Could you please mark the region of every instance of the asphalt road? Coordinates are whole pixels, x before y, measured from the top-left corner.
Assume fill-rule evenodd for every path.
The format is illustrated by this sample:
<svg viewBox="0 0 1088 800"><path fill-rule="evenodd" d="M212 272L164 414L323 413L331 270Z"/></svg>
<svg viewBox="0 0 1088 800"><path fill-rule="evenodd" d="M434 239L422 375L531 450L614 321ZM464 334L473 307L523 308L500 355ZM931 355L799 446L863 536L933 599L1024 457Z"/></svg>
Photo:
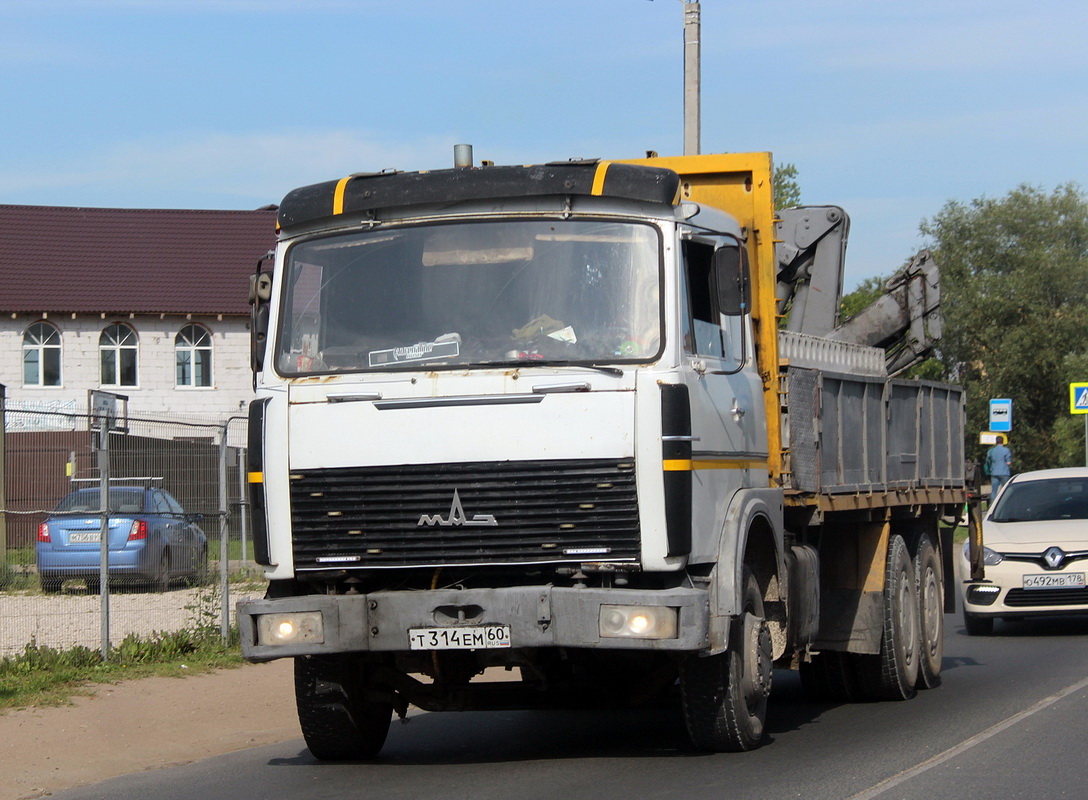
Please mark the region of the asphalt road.
<svg viewBox="0 0 1088 800"><path fill-rule="evenodd" d="M942 686L907 702L832 705L807 702L794 673L776 672L767 744L752 753L711 755L695 752L687 744L678 711L673 707L634 712L517 712L421 714L393 727L379 761L331 766L313 761L301 740L252 749L179 767L128 776L53 795L56 800L192 800L337 798L519 800L542 798L663 798L754 800L758 798L949 800L984 798L1082 798L1088 795L1088 760L1083 749L1088 729L1088 619L1055 619L1037 623L998 624L995 637L967 638L957 616L949 615ZM268 702L294 702L285 696Z"/></svg>

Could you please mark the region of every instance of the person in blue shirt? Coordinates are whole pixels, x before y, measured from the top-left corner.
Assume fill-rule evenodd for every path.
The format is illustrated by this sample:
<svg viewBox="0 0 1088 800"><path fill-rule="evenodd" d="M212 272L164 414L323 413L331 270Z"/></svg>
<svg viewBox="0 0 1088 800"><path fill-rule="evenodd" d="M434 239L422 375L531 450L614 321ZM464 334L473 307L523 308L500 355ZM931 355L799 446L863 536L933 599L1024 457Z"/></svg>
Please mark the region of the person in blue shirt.
<svg viewBox="0 0 1088 800"><path fill-rule="evenodd" d="M986 457L986 467L991 479L991 499L995 497L1001 487L1011 476L1011 465L1012 453L1007 445L1005 436L998 436L997 443L988 450Z"/></svg>

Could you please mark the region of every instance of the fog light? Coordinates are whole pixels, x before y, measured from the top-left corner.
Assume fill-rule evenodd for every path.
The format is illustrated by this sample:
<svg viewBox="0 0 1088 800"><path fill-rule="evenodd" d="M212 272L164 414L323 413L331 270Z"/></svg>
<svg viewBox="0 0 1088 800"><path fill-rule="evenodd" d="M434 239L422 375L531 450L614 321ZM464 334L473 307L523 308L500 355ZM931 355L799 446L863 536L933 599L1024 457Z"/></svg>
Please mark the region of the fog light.
<svg viewBox="0 0 1088 800"><path fill-rule="evenodd" d="M976 585L968 588L967 593L967 600L974 605L993 605L1001 591L1000 587L991 585Z"/></svg>
<svg viewBox="0 0 1088 800"><path fill-rule="evenodd" d="M323 642L323 622L320 612L302 612L298 613L270 614L257 616L258 645L267 645L313 644Z"/></svg>
<svg viewBox="0 0 1088 800"><path fill-rule="evenodd" d="M672 639L677 637L677 609L668 607L648 606L601 605L599 620L599 635L604 638Z"/></svg>

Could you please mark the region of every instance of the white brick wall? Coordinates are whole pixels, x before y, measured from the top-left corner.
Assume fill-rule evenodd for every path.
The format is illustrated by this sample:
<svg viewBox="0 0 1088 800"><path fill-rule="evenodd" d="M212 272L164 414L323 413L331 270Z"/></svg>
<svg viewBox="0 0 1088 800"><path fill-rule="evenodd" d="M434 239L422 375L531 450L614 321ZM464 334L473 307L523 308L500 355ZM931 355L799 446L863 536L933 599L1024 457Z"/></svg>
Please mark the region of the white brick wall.
<svg viewBox="0 0 1088 800"><path fill-rule="evenodd" d="M9 314L0 319L0 382L6 386L7 399L15 403L66 404L73 401L80 412L86 408L88 390L101 389L128 396L128 416L148 418L196 418L220 421L230 416L243 414L253 395L249 362L248 319L236 317L157 315L114 316L50 314L44 319L60 329L62 340L61 387L23 386L23 335L28 326L44 318L39 316ZM99 361L99 338L103 328L114 322L123 322L133 327L139 337L138 385L134 387L104 387L100 384ZM211 331L213 346L213 384L210 389L175 386L175 337L183 326L196 323Z"/></svg>

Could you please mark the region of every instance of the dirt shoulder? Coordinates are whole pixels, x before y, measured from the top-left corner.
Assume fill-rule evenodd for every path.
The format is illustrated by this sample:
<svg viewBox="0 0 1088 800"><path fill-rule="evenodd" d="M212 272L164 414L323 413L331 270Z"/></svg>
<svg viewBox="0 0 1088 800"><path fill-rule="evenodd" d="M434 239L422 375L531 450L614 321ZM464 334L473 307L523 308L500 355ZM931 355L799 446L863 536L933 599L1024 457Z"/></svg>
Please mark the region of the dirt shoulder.
<svg viewBox="0 0 1088 800"><path fill-rule="evenodd" d="M294 706L291 659L181 678L150 678L92 687L93 696L76 698L70 706L10 711L0 716L0 800L24 800L134 772L192 762L206 757L301 737Z"/></svg>

